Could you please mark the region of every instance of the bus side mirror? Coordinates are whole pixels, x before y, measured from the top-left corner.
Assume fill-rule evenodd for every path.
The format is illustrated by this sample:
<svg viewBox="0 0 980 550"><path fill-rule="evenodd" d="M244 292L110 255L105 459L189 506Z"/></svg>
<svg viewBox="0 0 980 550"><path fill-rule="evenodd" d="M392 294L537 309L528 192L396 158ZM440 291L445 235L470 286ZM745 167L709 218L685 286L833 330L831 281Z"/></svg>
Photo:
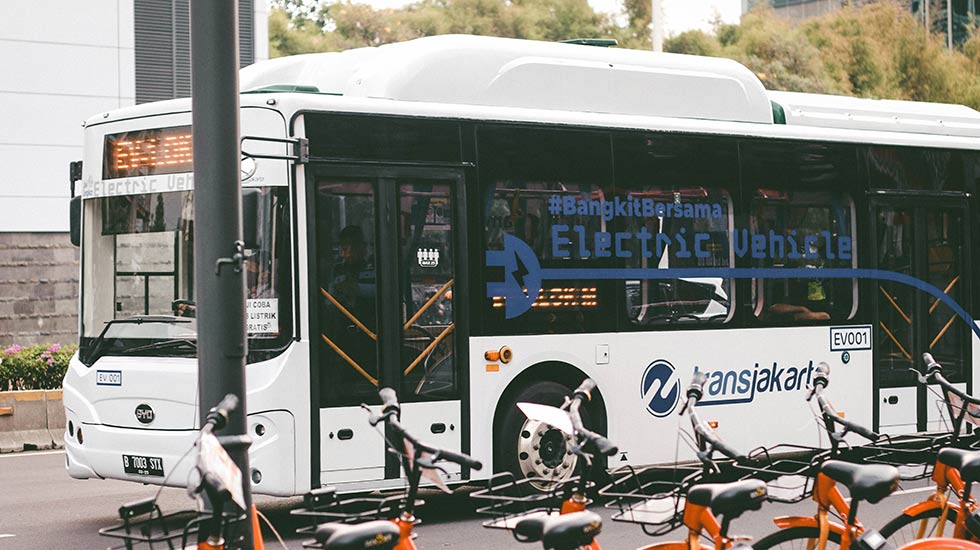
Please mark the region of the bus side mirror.
<svg viewBox="0 0 980 550"><path fill-rule="evenodd" d="M77 247L80 246L81 232L81 208L82 204L80 196L75 196L70 199L69 218L70 216L70 239L72 244Z"/></svg>
<svg viewBox="0 0 980 550"><path fill-rule="evenodd" d="M249 249L254 249L258 248L259 234L259 209L261 194L260 189L250 188L242 188L242 223L244 248Z"/></svg>

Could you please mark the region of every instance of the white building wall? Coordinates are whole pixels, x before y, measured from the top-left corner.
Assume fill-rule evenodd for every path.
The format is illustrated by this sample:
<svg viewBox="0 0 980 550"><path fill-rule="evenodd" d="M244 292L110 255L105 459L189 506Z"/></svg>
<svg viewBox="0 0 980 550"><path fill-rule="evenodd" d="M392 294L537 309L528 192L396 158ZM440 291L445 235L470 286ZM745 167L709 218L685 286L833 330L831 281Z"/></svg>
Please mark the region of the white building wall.
<svg viewBox="0 0 980 550"><path fill-rule="evenodd" d="M254 58L255 62L263 61L269 59L269 45L268 24L269 8L266 0L254 0L254 43L255 47Z"/></svg>
<svg viewBox="0 0 980 550"><path fill-rule="evenodd" d="M0 181L0 232L66 232L68 228L68 163L82 158L82 122L93 114L135 104L133 0L87 0L80 2L62 0L0 1L0 132L0 165L4 168Z"/></svg>
<svg viewBox="0 0 980 550"><path fill-rule="evenodd" d="M0 233L68 232L69 162L82 158L82 121L97 113L133 105L135 100L134 0L0 0L0 166L4 167L0 181ZM266 0L240 0L254 2L255 61L268 59L268 8Z"/></svg>

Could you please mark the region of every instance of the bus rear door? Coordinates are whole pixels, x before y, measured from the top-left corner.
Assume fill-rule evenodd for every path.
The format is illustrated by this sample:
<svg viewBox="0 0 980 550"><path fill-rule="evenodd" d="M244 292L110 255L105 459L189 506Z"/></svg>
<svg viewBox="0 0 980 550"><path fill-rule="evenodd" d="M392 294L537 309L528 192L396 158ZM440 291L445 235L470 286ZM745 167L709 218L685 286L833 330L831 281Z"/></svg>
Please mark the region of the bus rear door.
<svg viewBox="0 0 980 550"><path fill-rule="evenodd" d="M939 421L942 410L937 394L918 386L910 369L922 370L922 353L929 352L942 364L947 378L965 389L970 375L971 329L951 309L929 293L911 286L889 281L876 280L872 283L875 293L875 363L877 371L877 426L885 433L899 433L942 428ZM971 272L967 199L916 194L905 196L880 194L872 201L875 247L874 266L879 269L903 273L940 289L964 307L969 307Z"/></svg>

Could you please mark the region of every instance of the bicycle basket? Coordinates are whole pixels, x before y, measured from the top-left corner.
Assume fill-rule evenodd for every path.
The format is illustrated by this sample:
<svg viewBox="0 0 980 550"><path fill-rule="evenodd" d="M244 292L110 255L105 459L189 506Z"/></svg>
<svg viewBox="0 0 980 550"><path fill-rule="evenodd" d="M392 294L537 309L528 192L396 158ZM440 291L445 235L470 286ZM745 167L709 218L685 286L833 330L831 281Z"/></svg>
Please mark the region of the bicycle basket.
<svg viewBox="0 0 980 550"><path fill-rule="evenodd" d="M353 497L345 497L337 494L334 487L315 489L304 495L303 507L290 511L291 515L309 518L310 524L297 529L297 533L309 534L315 531L317 525L330 522L355 523L376 520L386 520L395 519L403 508L407 494L400 492L384 495ZM422 506L425 502L418 499L414 502L416 507Z"/></svg>
<svg viewBox="0 0 980 550"><path fill-rule="evenodd" d="M578 476L560 480L536 477L517 479L511 472L501 472L488 479L486 488L471 493L471 497L485 503L475 512L493 517L483 523L483 527L512 530L520 520L531 517L558 513L564 500L570 497L571 491L580 484L581 480ZM585 490L595 487L593 482L586 482Z"/></svg>
<svg viewBox="0 0 980 550"><path fill-rule="evenodd" d="M746 460L728 465L736 474L736 479L759 479L767 483L767 500L772 502L789 503L799 502L811 496L816 472L819 466L813 461L821 449L813 447L785 444L768 447L761 447L749 453Z"/></svg>
<svg viewBox="0 0 980 550"><path fill-rule="evenodd" d="M195 537L199 530L200 525L210 520L210 515L193 510L185 510L164 514L156 503L155 497L151 497L125 504L119 508L120 523L100 529L99 534L119 541L119 545L110 547L110 550L115 550L140 548L178 550L185 548ZM239 548L243 538L236 527L245 524L246 514L225 514L224 533L228 550Z"/></svg>
<svg viewBox="0 0 980 550"><path fill-rule="evenodd" d="M930 477L937 458L938 451L950 443L950 433L919 433L896 436L886 436L883 441L858 447L851 451L849 458L865 462L891 465L897 467L902 480L908 481L922 479Z"/></svg>
<svg viewBox="0 0 980 550"><path fill-rule="evenodd" d="M611 518L615 521L639 524L647 534L654 536L665 534L679 527L682 523L687 489L693 485L703 480L701 465L678 465L676 466L654 466L637 469L630 466L623 467L611 473L611 482L599 491L599 495L609 499L605 507L618 510Z"/></svg>

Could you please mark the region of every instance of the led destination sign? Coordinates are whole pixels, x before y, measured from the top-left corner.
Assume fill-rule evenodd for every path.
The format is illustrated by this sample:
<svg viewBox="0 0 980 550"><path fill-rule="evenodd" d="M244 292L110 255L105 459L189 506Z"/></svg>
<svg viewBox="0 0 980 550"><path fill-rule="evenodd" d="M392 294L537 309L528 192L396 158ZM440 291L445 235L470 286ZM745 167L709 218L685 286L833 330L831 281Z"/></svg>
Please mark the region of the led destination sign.
<svg viewBox="0 0 980 550"><path fill-rule="evenodd" d="M191 172L193 156L191 126L174 127L143 130L106 135L105 142L103 168L103 179L107 180L149 175Z"/></svg>

